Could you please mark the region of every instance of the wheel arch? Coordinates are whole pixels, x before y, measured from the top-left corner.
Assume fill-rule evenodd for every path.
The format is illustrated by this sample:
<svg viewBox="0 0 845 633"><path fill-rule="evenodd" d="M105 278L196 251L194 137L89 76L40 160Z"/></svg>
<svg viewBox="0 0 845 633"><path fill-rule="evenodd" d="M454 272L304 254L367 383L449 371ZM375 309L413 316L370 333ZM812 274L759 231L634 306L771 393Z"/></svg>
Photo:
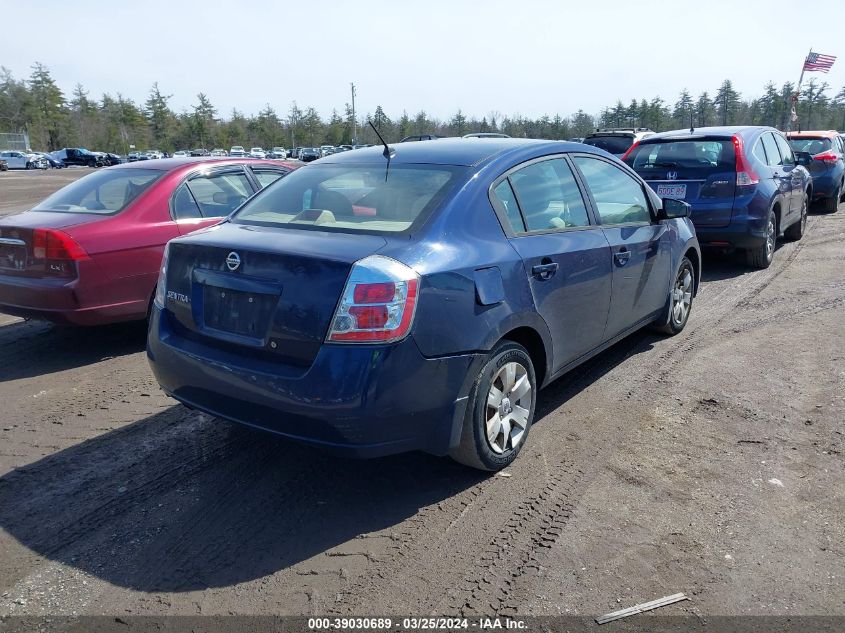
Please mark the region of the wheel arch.
<svg viewBox="0 0 845 633"><path fill-rule="evenodd" d="M547 351L545 342L539 332L531 326L520 326L505 333L500 340L507 340L512 341L521 345L526 349L534 365L535 372L538 386L542 387L544 385L546 378L550 373L548 364L550 355Z"/></svg>
<svg viewBox="0 0 845 633"><path fill-rule="evenodd" d="M702 274L701 257L699 251L690 245L685 252L684 256L690 260L693 266L694 272L694 283L693 296L696 296L699 289Z"/></svg>

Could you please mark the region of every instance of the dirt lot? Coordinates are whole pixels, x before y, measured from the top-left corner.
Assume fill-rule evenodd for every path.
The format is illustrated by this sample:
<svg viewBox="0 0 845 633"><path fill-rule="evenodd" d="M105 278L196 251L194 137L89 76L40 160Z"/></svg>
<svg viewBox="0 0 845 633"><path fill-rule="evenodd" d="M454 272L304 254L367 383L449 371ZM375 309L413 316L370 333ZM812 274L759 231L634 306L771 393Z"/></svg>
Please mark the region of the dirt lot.
<svg viewBox="0 0 845 633"><path fill-rule="evenodd" d="M459 614L599 614L683 590L692 599L660 610L661 615L794 614L845 614L845 319L842 262L845 251L845 208L836 214L811 216L804 240L781 246L771 269L751 272L727 257L707 257L704 283L685 333L669 340L645 331L634 335L542 392L530 442L506 477L484 475L420 453L373 461L347 461L184 409L159 391L146 363L142 325L76 331L0 316L0 615L17 614ZM86 170L0 174L0 213L25 207Z"/></svg>

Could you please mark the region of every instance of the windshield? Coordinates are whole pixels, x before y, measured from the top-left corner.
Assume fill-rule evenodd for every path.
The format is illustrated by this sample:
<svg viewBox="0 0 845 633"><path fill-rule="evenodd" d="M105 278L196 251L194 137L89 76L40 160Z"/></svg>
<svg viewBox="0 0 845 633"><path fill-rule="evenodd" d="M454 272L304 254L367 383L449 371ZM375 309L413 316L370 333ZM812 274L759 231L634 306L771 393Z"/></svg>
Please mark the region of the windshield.
<svg viewBox="0 0 845 633"><path fill-rule="evenodd" d="M34 207L33 210L79 213L89 213L105 215L118 213L125 208L165 172L158 170L136 169L105 169L86 176L56 192Z"/></svg>
<svg viewBox="0 0 845 633"><path fill-rule="evenodd" d="M624 154L630 148L633 143L633 137L627 136L598 136L587 138L582 143L596 147L613 154Z"/></svg>
<svg viewBox="0 0 845 633"><path fill-rule="evenodd" d="M334 230L364 232L400 232L409 229L417 220L425 217L440 203L466 170L462 167L435 165L395 165L386 170L387 163L369 165L315 165L300 169L273 184L246 203L232 220L237 223L304 228L317 227L321 230Z"/></svg>
<svg viewBox="0 0 845 633"><path fill-rule="evenodd" d="M818 154L832 149L833 145L831 139L823 137L803 137L801 138L792 138L788 139L790 145L794 151L803 152L808 152L811 154Z"/></svg>
<svg viewBox="0 0 845 633"><path fill-rule="evenodd" d="M735 171L735 150L731 141L725 140L702 140L700 141L670 141L641 144L632 150L631 154L626 158L626 162L636 170L694 170L704 172Z"/></svg>

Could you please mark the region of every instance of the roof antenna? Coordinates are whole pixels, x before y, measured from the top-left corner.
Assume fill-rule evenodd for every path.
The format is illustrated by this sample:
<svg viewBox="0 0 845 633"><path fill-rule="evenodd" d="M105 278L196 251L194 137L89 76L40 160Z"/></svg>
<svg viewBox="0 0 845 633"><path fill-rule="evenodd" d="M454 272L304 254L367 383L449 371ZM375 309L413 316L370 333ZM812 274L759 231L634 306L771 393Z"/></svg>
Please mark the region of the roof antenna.
<svg viewBox="0 0 845 633"><path fill-rule="evenodd" d="M390 161L394 152L387 144L373 123L371 119L368 119L368 123L372 128L377 136L384 146L384 150L383 154L387 161L385 176L385 183L388 180Z"/></svg>
<svg viewBox="0 0 845 633"><path fill-rule="evenodd" d="M694 111L692 107L690 107L690 134L694 133L694 121L693 117L694 115Z"/></svg>

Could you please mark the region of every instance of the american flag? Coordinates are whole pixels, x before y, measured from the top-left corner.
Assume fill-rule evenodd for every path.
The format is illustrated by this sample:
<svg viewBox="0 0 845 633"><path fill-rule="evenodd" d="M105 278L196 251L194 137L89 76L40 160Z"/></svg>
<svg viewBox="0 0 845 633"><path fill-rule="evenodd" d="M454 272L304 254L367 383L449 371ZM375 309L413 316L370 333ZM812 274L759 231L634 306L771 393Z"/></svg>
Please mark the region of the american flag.
<svg viewBox="0 0 845 633"><path fill-rule="evenodd" d="M806 58L803 68L803 71L817 71L827 73L832 67L836 59L836 56L826 55L814 52L810 52Z"/></svg>

